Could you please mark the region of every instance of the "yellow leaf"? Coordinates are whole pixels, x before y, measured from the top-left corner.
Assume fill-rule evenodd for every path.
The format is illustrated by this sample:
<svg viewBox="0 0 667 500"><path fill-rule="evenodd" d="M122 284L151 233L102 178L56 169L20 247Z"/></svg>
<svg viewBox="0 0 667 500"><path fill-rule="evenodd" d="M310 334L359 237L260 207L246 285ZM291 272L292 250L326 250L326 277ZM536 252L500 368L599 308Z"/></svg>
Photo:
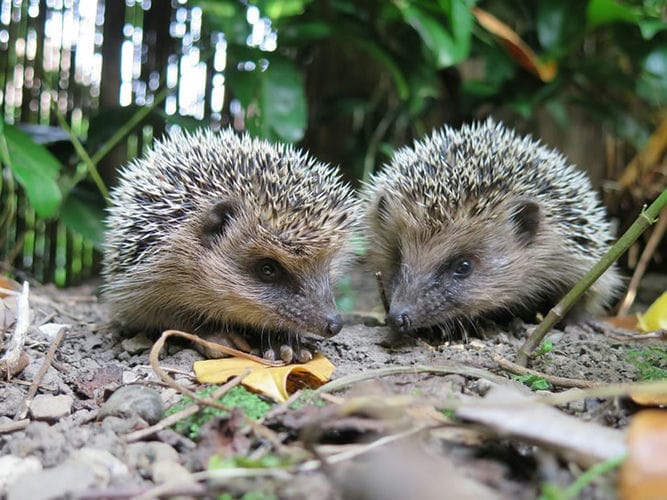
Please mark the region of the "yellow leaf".
<svg viewBox="0 0 667 500"><path fill-rule="evenodd" d="M664 292L658 299L657 298L644 314L637 314L638 320L638 327L645 332L653 331L663 329L667 329L667 292Z"/></svg>
<svg viewBox="0 0 667 500"><path fill-rule="evenodd" d="M316 388L328 381L335 368L333 364L321 354L316 354L312 360L304 364L294 364L278 367L268 367L254 361L238 358L227 358L198 361L194 363L194 371L199 382L220 384L250 368L252 372L243 380L242 384L251 390L266 395L279 402L285 401L290 394L303 387Z"/></svg>

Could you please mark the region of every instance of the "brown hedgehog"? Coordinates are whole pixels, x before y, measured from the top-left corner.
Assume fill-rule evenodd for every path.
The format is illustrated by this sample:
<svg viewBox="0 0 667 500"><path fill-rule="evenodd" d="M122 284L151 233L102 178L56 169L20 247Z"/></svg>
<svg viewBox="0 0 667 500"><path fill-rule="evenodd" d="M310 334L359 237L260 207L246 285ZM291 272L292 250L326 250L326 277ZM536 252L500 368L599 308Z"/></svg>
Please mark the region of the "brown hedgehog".
<svg viewBox="0 0 667 500"><path fill-rule="evenodd" d="M332 168L291 147L240 136L229 130L218 133L202 131L191 134L178 132L159 143L141 159L132 162L121 171L119 185L112 191L104 258L104 297L112 306L114 317L127 330L175 328L199 333L240 332L243 338L255 333L276 343L275 337L288 338L287 344L271 347L263 353L267 358L278 357L305 361L311 354L305 349L292 350L292 344L306 331L325 337L337 335L343 324L335 305L331 286L348 257L348 240L356 221L357 204L352 192Z"/></svg>
<svg viewBox="0 0 667 500"><path fill-rule="evenodd" d="M381 271L390 307L386 321L400 331L434 328L443 332L476 330L485 320L506 321L513 317L534 320L536 313L548 310L581 278L608 249L612 236L604 211L587 177L560 154L489 119L457 130L445 127L425 139L397 151L390 164L374 176L365 190L369 252L368 258L375 271ZM578 307L579 312L597 313L608 303L621 283L616 269L611 269L592 286Z"/></svg>

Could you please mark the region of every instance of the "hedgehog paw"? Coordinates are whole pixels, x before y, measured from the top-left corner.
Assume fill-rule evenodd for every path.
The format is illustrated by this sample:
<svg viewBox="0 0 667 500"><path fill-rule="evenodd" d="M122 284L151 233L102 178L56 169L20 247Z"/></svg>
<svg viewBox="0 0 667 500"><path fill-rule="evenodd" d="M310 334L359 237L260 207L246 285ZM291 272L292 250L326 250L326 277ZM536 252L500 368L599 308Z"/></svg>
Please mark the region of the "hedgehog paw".
<svg viewBox="0 0 667 500"><path fill-rule="evenodd" d="M270 348L266 349L263 354L264 359L273 361L279 359L287 363L305 363L313 359L313 349L309 347L298 346L298 347L287 344L282 344L278 349Z"/></svg>

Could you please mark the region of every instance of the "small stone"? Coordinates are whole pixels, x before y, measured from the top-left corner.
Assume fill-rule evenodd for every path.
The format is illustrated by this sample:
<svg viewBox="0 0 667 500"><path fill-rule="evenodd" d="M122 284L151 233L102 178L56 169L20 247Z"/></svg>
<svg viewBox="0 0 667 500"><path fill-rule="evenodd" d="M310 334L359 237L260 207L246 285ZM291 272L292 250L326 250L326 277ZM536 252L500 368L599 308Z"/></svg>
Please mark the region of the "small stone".
<svg viewBox="0 0 667 500"><path fill-rule="evenodd" d="M161 398L158 392L153 389L140 385L129 385L120 388L109 398L100 410L99 417L101 419L107 416L116 416L127 417L138 416L150 424L154 424L162 419L164 415L164 406Z"/></svg>
<svg viewBox="0 0 667 500"><path fill-rule="evenodd" d="M176 462L165 460L154 462L151 472L151 478L156 484L160 484L170 482L176 482L183 484L194 482L191 473L182 465Z"/></svg>
<svg viewBox="0 0 667 500"><path fill-rule="evenodd" d="M149 442L138 442L129 444L126 449L126 462L128 466L135 469L144 477L151 477L153 474L153 464L160 462L170 462L179 463L179 456L175 449L164 443L157 441L151 441Z"/></svg>
<svg viewBox="0 0 667 500"><path fill-rule="evenodd" d="M73 452L68 459L68 463L78 463L88 465L94 470L97 484L106 486L114 480L121 479L129 475L129 471L126 465L108 451L101 449L84 447Z"/></svg>
<svg viewBox="0 0 667 500"><path fill-rule="evenodd" d="M131 354L138 354L148 350L152 347L153 341L142 333L137 336L123 340L121 343L123 350Z"/></svg>
<svg viewBox="0 0 667 500"><path fill-rule="evenodd" d="M46 500L58 498L67 498L76 497L76 493L90 488L95 485L95 477L92 467L82 464L63 464L63 465L49 469L24 474L9 486L6 496L7 500Z"/></svg>
<svg viewBox="0 0 667 500"><path fill-rule="evenodd" d="M72 396L66 395L60 395L56 396L48 395L37 395L30 404L30 413L33 419L37 420L52 421L59 419L70 414L73 402Z"/></svg>
<svg viewBox="0 0 667 500"><path fill-rule="evenodd" d="M53 340L63 328L69 329L72 325L68 324L52 323L47 323L40 326L39 331L45 335L49 340Z"/></svg>
<svg viewBox="0 0 667 500"><path fill-rule="evenodd" d="M42 463L35 457L27 457L23 458L12 455L0 456L0 497L4 496L8 489L17 479L21 475L28 473L34 473L42 470Z"/></svg>

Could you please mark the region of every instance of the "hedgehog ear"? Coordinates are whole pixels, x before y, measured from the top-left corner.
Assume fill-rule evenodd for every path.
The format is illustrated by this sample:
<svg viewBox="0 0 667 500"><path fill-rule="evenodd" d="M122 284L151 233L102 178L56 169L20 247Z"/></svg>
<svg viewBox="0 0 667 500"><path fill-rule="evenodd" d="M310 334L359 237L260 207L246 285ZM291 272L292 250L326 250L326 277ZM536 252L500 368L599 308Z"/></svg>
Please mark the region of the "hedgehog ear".
<svg viewBox="0 0 667 500"><path fill-rule="evenodd" d="M201 236L202 244L207 247L211 246L214 240L217 236L224 235L236 212L237 208L234 203L224 200L220 200L210 207L204 221Z"/></svg>
<svg viewBox="0 0 667 500"><path fill-rule="evenodd" d="M524 245L528 245L533 242L540 225L541 214L540 207L537 202L530 200L520 200L513 208L510 220L514 227L515 232L520 243Z"/></svg>

